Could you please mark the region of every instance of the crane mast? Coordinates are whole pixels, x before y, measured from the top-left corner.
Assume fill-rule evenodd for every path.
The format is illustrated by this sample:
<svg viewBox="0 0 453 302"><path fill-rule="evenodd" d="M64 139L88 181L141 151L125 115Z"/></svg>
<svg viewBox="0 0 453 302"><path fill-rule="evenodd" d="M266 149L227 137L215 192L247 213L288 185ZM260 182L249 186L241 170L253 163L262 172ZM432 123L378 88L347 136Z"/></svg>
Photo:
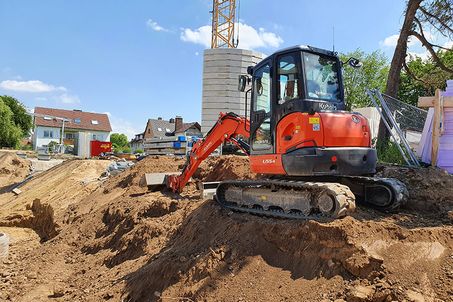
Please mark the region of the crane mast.
<svg viewBox="0 0 453 302"><path fill-rule="evenodd" d="M236 0L213 0L212 23L212 29L211 48L237 48L238 40L235 41L235 29L236 7Z"/></svg>

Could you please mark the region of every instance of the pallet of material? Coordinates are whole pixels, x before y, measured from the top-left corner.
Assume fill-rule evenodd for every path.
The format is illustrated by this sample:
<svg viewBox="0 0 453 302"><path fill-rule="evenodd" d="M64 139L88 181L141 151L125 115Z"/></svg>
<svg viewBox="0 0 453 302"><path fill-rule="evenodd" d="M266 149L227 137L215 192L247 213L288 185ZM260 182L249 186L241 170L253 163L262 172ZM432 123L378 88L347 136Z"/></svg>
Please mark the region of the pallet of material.
<svg viewBox="0 0 453 302"><path fill-rule="evenodd" d="M169 148L173 147L174 142L164 142L162 143L146 143L144 144L144 148L165 148L169 147Z"/></svg>
<svg viewBox="0 0 453 302"><path fill-rule="evenodd" d="M144 146L145 149L153 149L172 148L178 149L181 148L185 148L187 144L188 143L182 142L170 142L166 143L145 143Z"/></svg>
<svg viewBox="0 0 453 302"><path fill-rule="evenodd" d="M182 155L180 156L186 155L184 154L186 153L181 150L179 150L176 152L161 151L157 150L150 150L145 152L147 153L145 154L152 155L168 155L172 154L173 155Z"/></svg>
<svg viewBox="0 0 453 302"><path fill-rule="evenodd" d="M166 136L168 137L154 138L146 139L145 138L144 143L152 143L169 142L174 142L178 141L180 142L184 142L187 140L185 136Z"/></svg>

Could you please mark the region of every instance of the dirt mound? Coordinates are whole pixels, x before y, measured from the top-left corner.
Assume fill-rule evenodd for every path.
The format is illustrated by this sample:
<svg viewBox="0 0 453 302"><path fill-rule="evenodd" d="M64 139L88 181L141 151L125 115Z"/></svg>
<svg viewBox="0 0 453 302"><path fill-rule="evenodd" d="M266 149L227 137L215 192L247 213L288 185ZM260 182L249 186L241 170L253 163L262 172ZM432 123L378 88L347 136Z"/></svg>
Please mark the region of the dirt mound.
<svg viewBox="0 0 453 302"><path fill-rule="evenodd" d="M30 173L30 162L17 156L14 152L0 152L0 195L3 189L21 181Z"/></svg>
<svg viewBox="0 0 453 302"><path fill-rule="evenodd" d="M21 187L22 193L17 196L12 193L5 193L0 200L0 225L7 226L23 226L32 227L41 235L44 241L55 236L61 224L66 210L70 205L78 202L90 194L101 184L97 179L102 172L108 165L109 161L91 160L72 160L63 163L38 175ZM46 226L42 229L47 222L43 222L49 215L40 215L43 213L42 208L46 214L51 212L53 226Z"/></svg>
<svg viewBox="0 0 453 302"><path fill-rule="evenodd" d="M182 166L185 162L185 160L181 158L164 156L148 156L133 166L125 173L121 173L111 179L107 182L106 189L112 189L117 187L124 188L132 186L139 186L143 177L144 173L176 172L180 171Z"/></svg>
<svg viewBox="0 0 453 302"><path fill-rule="evenodd" d="M444 209L453 209L453 175L450 175L444 170L437 168L430 167L426 168L414 168L395 166L382 166L377 168L379 169L378 176L395 178L400 180L405 183L408 189L410 198L407 206L410 208L429 211L429 210Z"/></svg>
<svg viewBox="0 0 453 302"><path fill-rule="evenodd" d="M259 218L253 216L227 213L208 201L191 213L163 250L149 260L147 264L127 277L127 291L132 301L164 300L182 297L196 301L256 301L264 298L269 301L287 300L292 301L319 301L323 299L353 298L362 287L371 292L368 301L383 301L387 299L404 298L405 292L399 289L421 282L429 276L427 288L432 293L436 293L445 299L448 295L443 286L453 285L453 280L447 278L447 284L433 278L445 268L440 260L449 261L446 250L453 247L447 232L437 229L429 229L430 237L423 231L405 232L394 224L380 225L373 221L361 222L351 217L325 224L314 222L298 222ZM402 240L401 231L406 235Z"/></svg>
<svg viewBox="0 0 453 302"><path fill-rule="evenodd" d="M171 301L333 301L337 299L356 301L448 300L453 294L453 244L452 239L453 227L451 221L423 215L423 211L412 210L394 214L384 214L363 207L352 217L325 223L310 221L292 221L266 218L230 212L221 208L213 201L201 201L195 185L188 185L180 196L167 191L149 193L146 187L140 186L140 180L145 172L172 172L179 169L185 160L166 157L148 157L124 172L95 187L81 198L54 213L54 219L59 225L59 234L31 251L19 245L11 247L11 253L17 257L8 265L0 265L0 272L9 271L9 281L5 283L0 280L0 300L25 301L41 301L56 297L61 301ZM197 178L206 181L224 179L230 177L249 178L247 158L230 156L208 159L200 168ZM66 186L82 191L75 177L67 179ZM40 183L44 184L55 175L48 174ZM94 161L88 161L83 170L89 170ZM221 175L221 169L229 171ZM67 173L58 169L60 175ZM411 183L410 174L406 182Z"/></svg>
<svg viewBox="0 0 453 302"><path fill-rule="evenodd" d="M194 178L199 179L206 182L213 181L227 180L238 179L252 179L256 178L256 174L250 171L249 162L249 158L245 156L226 155L228 156L215 157L211 157L207 159L202 163L197 171L194 175Z"/></svg>
<svg viewBox="0 0 453 302"><path fill-rule="evenodd" d="M54 222L54 212L52 207L48 204L42 204L39 199L35 199L30 206L27 206L26 210L31 212L31 214L23 216L21 215L15 215L9 216L7 220L0 222L0 226L13 226L17 227L30 228L34 230L40 237L42 241L45 241L56 236L57 234L57 229L58 225Z"/></svg>

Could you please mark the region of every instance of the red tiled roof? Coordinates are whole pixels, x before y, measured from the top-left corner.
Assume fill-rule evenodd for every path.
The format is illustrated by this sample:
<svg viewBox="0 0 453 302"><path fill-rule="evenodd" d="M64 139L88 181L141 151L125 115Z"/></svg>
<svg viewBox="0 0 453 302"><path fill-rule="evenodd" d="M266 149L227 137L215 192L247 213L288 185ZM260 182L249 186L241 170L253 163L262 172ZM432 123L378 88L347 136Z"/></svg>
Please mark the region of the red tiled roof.
<svg viewBox="0 0 453 302"><path fill-rule="evenodd" d="M175 132L183 132L187 130L193 126L194 126L200 130L201 130L201 126L197 123L199 122L192 122L188 123L183 123L182 127L176 131L175 129Z"/></svg>
<svg viewBox="0 0 453 302"><path fill-rule="evenodd" d="M109 119L107 114L96 113L86 112L74 110L68 110L47 108L41 107L35 107L34 112L36 114L43 115L51 117L60 117L68 119L70 121L65 123L65 128L76 129L99 131L109 132L113 131L112 130ZM35 116L35 123L37 126L58 127L62 126L61 120L51 119L53 120L47 120L40 116ZM93 124L92 120L98 121L98 124ZM80 119L80 123L75 122L76 119Z"/></svg>

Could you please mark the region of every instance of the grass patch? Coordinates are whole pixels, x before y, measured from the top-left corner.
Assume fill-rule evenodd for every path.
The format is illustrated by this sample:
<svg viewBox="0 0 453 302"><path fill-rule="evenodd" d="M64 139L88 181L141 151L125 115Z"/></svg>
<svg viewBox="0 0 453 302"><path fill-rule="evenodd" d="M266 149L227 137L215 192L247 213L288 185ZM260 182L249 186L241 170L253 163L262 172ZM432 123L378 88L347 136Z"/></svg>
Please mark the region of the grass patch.
<svg viewBox="0 0 453 302"><path fill-rule="evenodd" d="M380 146L377 150L378 161L381 163L388 163L393 164L406 165L406 163L403 157L400 152L396 143L391 141L389 141L385 144Z"/></svg>

